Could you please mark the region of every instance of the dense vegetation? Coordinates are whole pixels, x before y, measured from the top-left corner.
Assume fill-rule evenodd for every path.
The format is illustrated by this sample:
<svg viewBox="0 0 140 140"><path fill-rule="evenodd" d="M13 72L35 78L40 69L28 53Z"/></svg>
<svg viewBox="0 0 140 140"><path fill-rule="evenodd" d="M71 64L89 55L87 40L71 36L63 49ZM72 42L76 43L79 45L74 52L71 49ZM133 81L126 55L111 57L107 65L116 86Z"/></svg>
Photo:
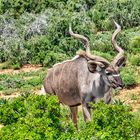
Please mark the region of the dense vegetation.
<svg viewBox="0 0 140 140"><path fill-rule="evenodd" d="M51 140L55 139L66 140L64 139L75 140L79 140L77 139L84 140L88 139L90 140L97 139L106 140L104 139L111 140L135 140L140 138L140 123L139 118L130 113L130 108L123 105L106 105L101 102L95 105L92 105L94 109L97 108L94 112L92 123L86 124L81 120L79 125L81 131L77 132L72 124L69 120L68 114L68 110L60 108L58 100L54 97L33 95L28 93L25 93L19 98L8 101L1 99L0 102L0 120L5 126L0 132L0 140L14 139L18 139L43 140L47 139Z"/></svg>
<svg viewBox="0 0 140 140"><path fill-rule="evenodd" d="M69 112L67 109L59 107L57 97L40 96L29 94L35 90L40 88L43 80L46 74L46 69L56 63L73 57L79 49L84 49L83 44L70 36L68 31L69 23L72 23L72 27L74 32L82 34L89 38L91 45L92 53L102 56L111 61L116 54L111 44L111 36L114 30L112 19L118 22L121 26L122 30L117 39L119 45L124 49L127 56L127 62L126 67L121 70L122 77L126 87L129 88L140 83L140 30L140 0L54 0L42 0L36 1L32 0L28 1L20 0L0 0L0 63L4 63L0 67L0 69L10 68L19 69L25 64L40 64L45 67L38 71L25 73L13 74L0 74L0 90L3 94L22 93L22 96L16 99L8 100L0 99L0 123L5 126L0 131L0 139L4 140L11 139L31 139L42 139L61 139L84 140L88 139L95 140L99 139L104 140L136 140L140 139L140 113L138 112L135 114L130 112L131 108L124 106L122 102L117 102L113 105L104 105L102 102L92 107L95 108L92 123L85 125L81 114L79 114L79 132L76 131L72 123L69 119Z"/></svg>
<svg viewBox="0 0 140 140"><path fill-rule="evenodd" d="M2 124L6 125L2 130L0 133L0 139L6 140L7 139L34 139L38 140L47 139L57 139L67 131L69 130L69 134L71 128L66 125L65 126L60 122L64 120L63 119L64 115L60 112L60 108L59 103L55 97L50 97L30 95L27 93L22 95L22 97L15 99L11 101L0 100L1 105L0 114L0 119Z"/></svg>

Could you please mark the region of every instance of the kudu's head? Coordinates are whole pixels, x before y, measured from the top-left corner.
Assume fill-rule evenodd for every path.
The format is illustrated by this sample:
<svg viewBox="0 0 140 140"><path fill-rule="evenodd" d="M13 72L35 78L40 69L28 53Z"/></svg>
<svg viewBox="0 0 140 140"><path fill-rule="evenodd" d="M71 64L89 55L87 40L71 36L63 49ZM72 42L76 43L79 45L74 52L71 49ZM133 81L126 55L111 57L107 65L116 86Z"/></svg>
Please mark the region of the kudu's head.
<svg viewBox="0 0 140 140"><path fill-rule="evenodd" d="M90 43L88 39L82 35L77 34L73 33L72 29L71 28L71 24L69 27L69 31L70 35L71 35L76 38L80 39L84 45L86 49L86 52L83 52L79 53L79 55L84 56L87 60L87 64L89 71L93 73L98 72L106 84L107 85L110 87L115 88L113 89L119 88L123 89L123 83L121 77L119 73L120 68L123 66L124 66L126 59L124 55L124 50L120 47L118 45L116 41L117 34L121 31L121 27L114 21L114 25L115 24L117 28L113 34L112 37L112 44L115 50L116 49L118 52L118 54L116 55L111 63L107 60L104 58L99 56L93 55L90 52Z"/></svg>

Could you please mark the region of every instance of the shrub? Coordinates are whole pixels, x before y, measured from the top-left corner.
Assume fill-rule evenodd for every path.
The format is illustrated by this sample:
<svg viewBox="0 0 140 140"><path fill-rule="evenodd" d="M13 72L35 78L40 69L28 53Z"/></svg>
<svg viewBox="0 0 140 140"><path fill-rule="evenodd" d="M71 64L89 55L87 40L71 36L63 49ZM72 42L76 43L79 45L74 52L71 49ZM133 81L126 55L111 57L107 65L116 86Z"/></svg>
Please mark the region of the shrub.
<svg viewBox="0 0 140 140"><path fill-rule="evenodd" d="M130 61L130 63L134 66L139 66L140 64L140 55L138 54L139 55L135 55L131 54Z"/></svg>
<svg viewBox="0 0 140 140"><path fill-rule="evenodd" d="M105 53L106 52L110 54L115 54L115 50L114 52L111 42L111 35L113 35L109 32L105 33L100 33L96 34L96 36L93 35L90 40L91 40L91 42L93 45L92 49L94 50L95 49L97 51L104 52Z"/></svg>
<svg viewBox="0 0 140 140"><path fill-rule="evenodd" d="M128 0L124 1L111 1L107 0L101 1L82 0L77 2L75 1L66 1L60 0L52 2L50 1L45 1L33 2L32 0L28 2L23 2L23 0L14 1L2 1L0 6L1 10L0 11L5 14L0 16L1 33L0 52L0 61L3 62L8 61L12 64L15 69L21 67L24 63L42 64L51 66L54 63L73 56L78 49L83 48L83 44L79 41L71 37L68 32L68 28L70 21L72 24L73 32L77 33L82 34L89 38L91 42L94 46L92 49L102 52L106 52L114 56L115 54L114 50L112 49L111 40L112 28L114 31L110 18L111 17L117 21L123 27L131 27L138 26L139 20L138 16L139 6L139 0L132 1ZM133 52L137 53L138 48L134 50L133 43L130 44L130 50L128 46L129 42L133 36L139 35L139 28L134 28L134 29L122 32L118 38L118 42L122 48L129 52ZM56 52L60 56L61 54L61 60L57 57ZM52 60L47 60L50 54ZM13 18L10 14L14 15L17 19ZM127 11L131 11L132 15L127 15L130 13ZM106 32L103 30L109 30L110 32ZM125 15L122 18L122 13ZM97 32L102 30L104 32Z"/></svg>
<svg viewBox="0 0 140 140"><path fill-rule="evenodd" d="M0 88L0 90L19 89L28 87L32 88L36 86L41 85L44 78L45 74L40 72L41 73L37 74L39 75L33 78L26 78L26 75L22 74L8 75L1 75ZM31 77L31 74L30 75Z"/></svg>
<svg viewBox="0 0 140 140"><path fill-rule="evenodd" d="M26 1L26 2L23 0L17 0L19 1L14 0L12 1L2 0L1 2L0 11L2 15L3 13L7 12L12 16L16 18L20 17L18 16L24 13L25 11L30 12L38 13L45 10L47 7L51 7L56 8L62 3L63 3L67 2L63 0L64 1L59 0L55 1L46 0L48 1L40 0L42 1L32 1L34 0Z"/></svg>
<svg viewBox="0 0 140 140"><path fill-rule="evenodd" d="M135 74L134 70L135 72L135 69L131 67L126 67L122 69L121 73L123 82L124 82L125 87L131 87L136 85L137 84L136 79L134 74Z"/></svg>
<svg viewBox="0 0 140 140"><path fill-rule="evenodd" d="M129 51L134 54L140 53L140 36L137 36L133 38L128 47Z"/></svg>
<svg viewBox="0 0 140 140"><path fill-rule="evenodd" d="M5 124L3 125L13 124L11 123L16 123L20 117L24 117L26 114L27 113L25 108L24 106L24 102L23 98L19 98L21 99L15 99L15 100L10 102L6 101L5 102L2 98L0 101L0 107L1 105L0 110L0 123Z"/></svg>
<svg viewBox="0 0 140 140"><path fill-rule="evenodd" d="M71 126L71 122L64 126L61 121L63 117L60 112L60 108L59 103L56 97L52 96L51 97L47 96L43 96L31 95L27 93L23 95L22 96L22 97L8 101L1 100L0 109L0 118L1 122L0 123L2 123L5 125L0 132L0 138L1 140L10 139L36 139L40 140L45 139L56 139L63 135L63 139L67 133L68 135L70 131L72 133L75 131L74 127L69 127L67 126Z"/></svg>
<svg viewBox="0 0 140 140"><path fill-rule="evenodd" d="M51 51L49 52L48 52L43 62L43 65L46 66L53 66L51 65L55 64L59 62L62 62L63 60L67 60L65 59L69 57L62 53L57 52L59 53L55 53Z"/></svg>
<svg viewBox="0 0 140 140"><path fill-rule="evenodd" d="M65 60L68 56L65 54L61 52L64 52L64 48L62 49L57 46L55 46L51 44L51 40L49 40L46 36L43 36L39 37L35 37L27 41L25 45L26 49L30 50L29 51L28 56L28 60L31 62L29 63L42 64L46 66L52 66L54 63Z"/></svg>
<svg viewBox="0 0 140 140"><path fill-rule="evenodd" d="M17 76L14 77L10 76L12 77L8 76L10 77L5 77L5 79L0 81L0 82L2 86L2 90L13 88L19 88L25 85L26 83L26 81L22 78L24 77L19 76L21 77L15 77Z"/></svg>
<svg viewBox="0 0 140 140"><path fill-rule="evenodd" d="M92 54L94 54L102 57L106 59L111 62L112 59L113 61L113 56L109 53L104 52L103 50L103 52L99 51L101 52L97 51L92 51Z"/></svg>
<svg viewBox="0 0 140 140"><path fill-rule="evenodd" d="M8 101L0 98L0 123L3 123L5 126L1 129L0 134L0 139L4 140L7 139L33 139L37 140L46 139L51 139L66 140L64 139L74 140L72 139L79 140L77 139L84 140L88 139L91 140L97 139L106 140L116 140L120 139L125 140L134 140L140 137L139 129L140 131L140 126L138 122L139 118L137 115L135 116L130 112L130 108L121 104L116 105L112 104L107 105L100 101L98 104L91 104L93 116L92 114L92 122L85 124L80 115L80 127L78 133L75 129L71 121L69 121L68 115L68 111L65 107L60 109L59 103L56 97L52 96L47 96L49 95L43 96L33 95L25 92L22 96Z"/></svg>
<svg viewBox="0 0 140 140"><path fill-rule="evenodd" d="M93 20L99 30L110 30L112 28L108 19L112 19L112 18L119 22L123 28L130 27L138 26L139 24L139 11L140 1L136 0L120 0L122 1L114 0L113 1L107 0L98 0L91 10L92 14L91 15L93 16Z"/></svg>
<svg viewBox="0 0 140 140"><path fill-rule="evenodd" d="M23 64L26 63L26 59L25 59L27 55L27 51L24 47L23 45L23 41L21 36L20 33L21 29L17 27L16 27L15 23L16 21L9 16L7 15L2 15L4 16L0 16L1 26L2 26L1 31L1 35L0 52L1 50L0 57L1 60L0 61L3 62L8 61L11 66L11 64L16 65L20 66L19 67Z"/></svg>
<svg viewBox="0 0 140 140"><path fill-rule="evenodd" d="M128 111L130 111L129 108L123 105L112 105L110 104L108 105L101 102L100 102L97 104L91 106L94 108L92 119L92 122L86 125L86 128L80 131L78 137L79 135L79 139L86 140L84 139L94 140L92 139L109 140L130 140L134 140L139 138L140 134L140 132L138 131L140 127L138 128L136 123L135 121L135 117Z"/></svg>

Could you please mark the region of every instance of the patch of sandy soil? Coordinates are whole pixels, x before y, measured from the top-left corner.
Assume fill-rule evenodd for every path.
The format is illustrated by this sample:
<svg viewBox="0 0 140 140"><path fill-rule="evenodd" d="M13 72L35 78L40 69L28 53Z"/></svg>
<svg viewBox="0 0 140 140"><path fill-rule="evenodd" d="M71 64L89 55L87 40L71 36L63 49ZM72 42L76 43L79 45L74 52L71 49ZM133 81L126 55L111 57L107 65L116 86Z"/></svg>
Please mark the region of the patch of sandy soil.
<svg viewBox="0 0 140 140"><path fill-rule="evenodd" d="M125 103L132 106L133 111L138 111L136 110L140 109L140 85L136 86L135 88L131 89L125 89L120 92L120 94L116 95L115 98L120 100Z"/></svg>
<svg viewBox="0 0 140 140"><path fill-rule="evenodd" d="M0 98L7 99L15 98L20 96L20 93L14 93L11 95L5 95L1 93L0 94Z"/></svg>
<svg viewBox="0 0 140 140"><path fill-rule="evenodd" d="M10 99L19 97L21 95L20 92L21 91L17 91L15 92L14 92L10 95L6 95L1 92L0 93L0 98L6 99ZM35 89L31 89L31 92L37 95L39 95L40 91L41 90Z"/></svg>
<svg viewBox="0 0 140 140"><path fill-rule="evenodd" d="M0 129L4 127L4 125L0 124Z"/></svg>
<svg viewBox="0 0 140 140"><path fill-rule="evenodd" d="M11 95L6 95L2 92L0 90L0 98L6 99L10 99L19 97L21 95L20 91L13 92ZM41 87L40 90L35 88L30 90L31 92L32 93L37 94L35 95L40 95L40 93Z"/></svg>
<svg viewBox="0 0 140 140"><path fill-rule="evenodd" d="M17 70L12 69L8 69L0 70L0 74L17 74L23 72L37 71L38 70L42 68L41 65L24 65L21 69Z"/></svg>

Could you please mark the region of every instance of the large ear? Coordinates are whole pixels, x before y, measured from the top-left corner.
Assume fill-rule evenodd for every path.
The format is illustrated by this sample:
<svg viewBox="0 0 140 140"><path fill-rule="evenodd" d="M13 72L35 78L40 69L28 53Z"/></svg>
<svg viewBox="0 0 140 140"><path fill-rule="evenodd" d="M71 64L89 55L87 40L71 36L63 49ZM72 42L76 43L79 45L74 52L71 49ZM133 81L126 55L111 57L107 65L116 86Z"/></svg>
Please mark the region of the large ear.
<svg viewBox="0 0 140 140"><path fill-rule="evenodd" d="M88 68L90 72L94 73L96 71L101 71L104 67L105 69L105 65L103 63L95 61L88 61Z"/></svg>
<svg viewBox="0 0 140 140"><path fill-rule="evenodd" d="M90 72L94 73L96 70L97 64L92 64L88 63L88 68Z"/></svg>

